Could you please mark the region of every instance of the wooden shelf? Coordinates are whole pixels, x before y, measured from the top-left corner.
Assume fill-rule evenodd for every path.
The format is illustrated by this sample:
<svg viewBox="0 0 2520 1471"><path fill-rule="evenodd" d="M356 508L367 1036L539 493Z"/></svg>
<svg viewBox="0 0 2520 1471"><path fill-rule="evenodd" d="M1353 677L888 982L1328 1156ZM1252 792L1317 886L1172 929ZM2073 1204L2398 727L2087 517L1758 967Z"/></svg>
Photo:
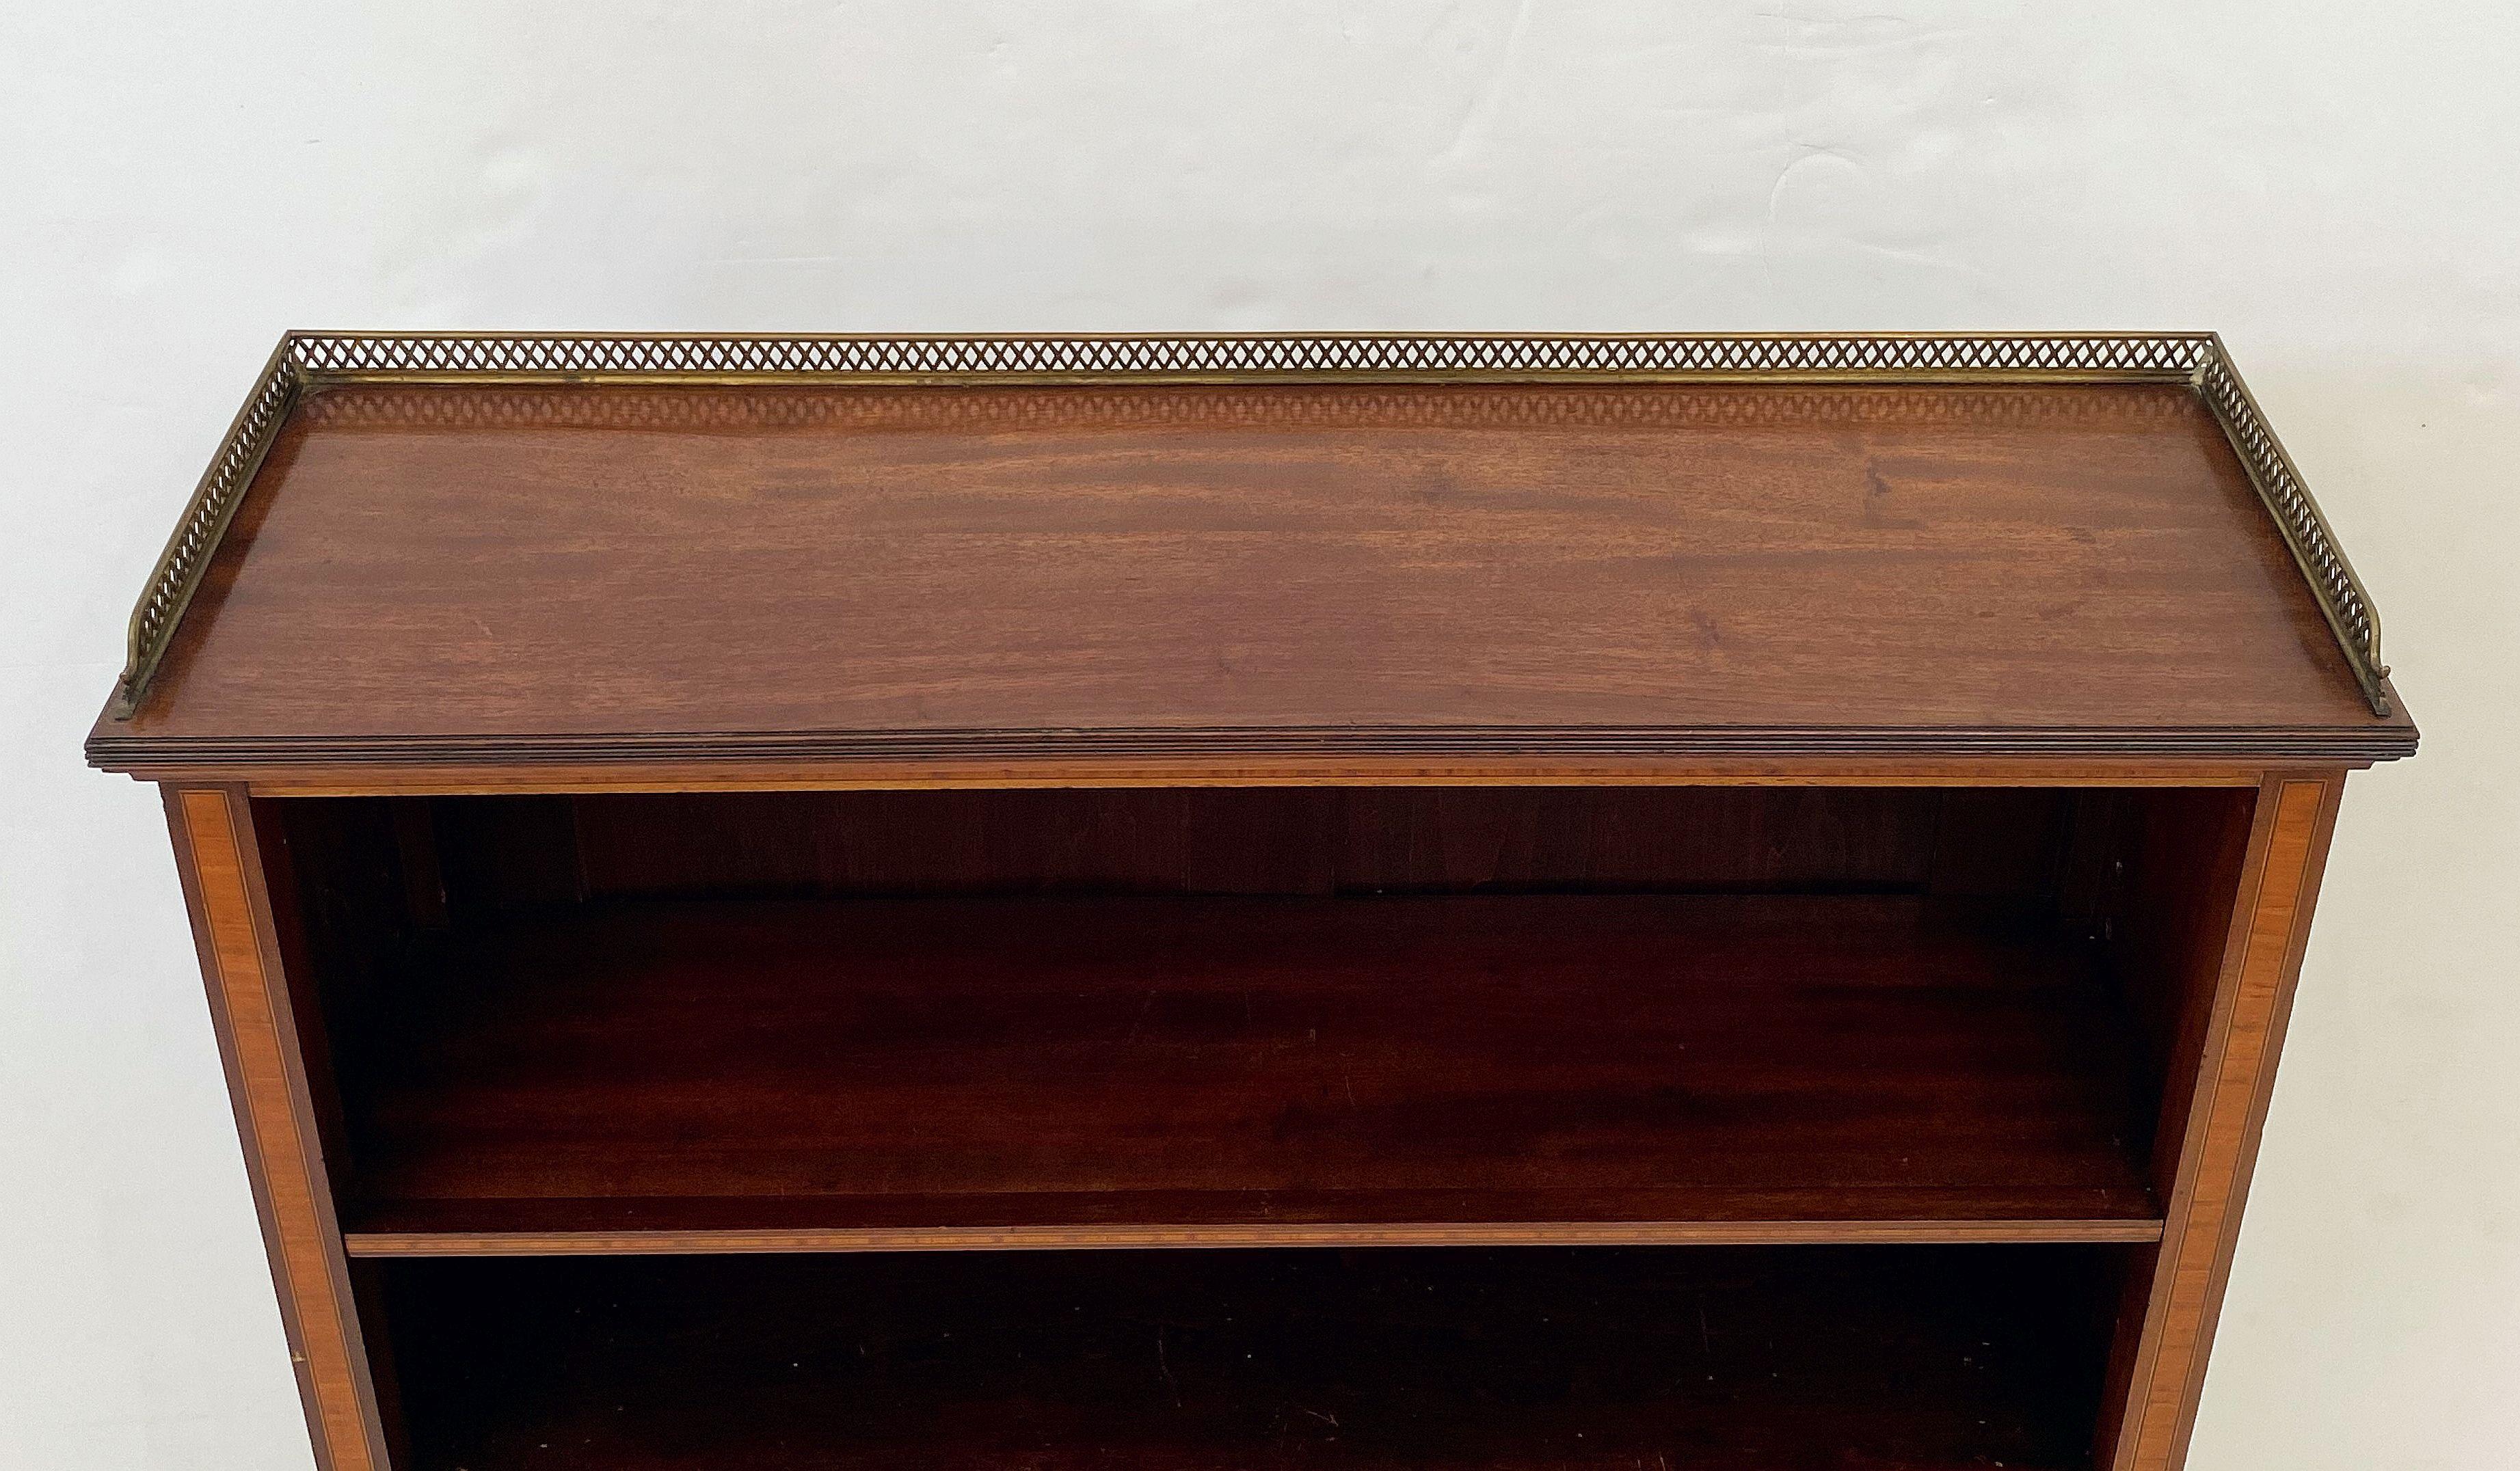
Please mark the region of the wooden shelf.
<svg viewBox="0 0 2520 1471"><path fill-rule="evenodd" d="M352 1103L356 1180L347 1239L352 1254L850 1249L956 1246L1421 1242L2156 1239L2161 1221L2143 1171L2148 1124L2118 1016L2091 954L2012 907L1888 896L1516 896L1303 900L1230 898L613 903L514 920L455 939L404 986Z"/></svg>
<svg viewBox="0 0 2520 1471"><path fill-rule="evenodd" d="M1998 1466L2054 1471L2085 1467L2106 1346L2087 1325L2101 1320L2114 1264L2099 1252L2052 1248L1794 1248L1610 1251L1020 1253L984 1257L401 1263L391 1268L385 1310L404 1391L412 1471L505 1467L619 1471L738 1465L751 1471L1168 1471L1187 1466L1598 1471L1715 1466L1731 1471L1942 1471Z"/></svg>

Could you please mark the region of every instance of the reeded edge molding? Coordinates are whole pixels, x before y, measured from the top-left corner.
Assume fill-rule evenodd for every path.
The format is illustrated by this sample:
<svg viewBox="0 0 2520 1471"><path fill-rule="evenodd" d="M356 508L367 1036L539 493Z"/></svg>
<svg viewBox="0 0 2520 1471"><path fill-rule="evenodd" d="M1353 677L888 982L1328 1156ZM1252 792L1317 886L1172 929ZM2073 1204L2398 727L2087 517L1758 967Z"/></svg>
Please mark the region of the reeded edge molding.
<svg viewBox="0 0 2520 1471"><path fill-rule="evenodd" d="M2405 756L2415 747L2415 732L2396 726L2355 731L2313 728L2092 728L1601 727L1290 727L969 731L768 732L502 736L170 738L90 736L87 757L105 769L219 768L277 770L299 766L435 765L560 765L591 762L1228 758L1273 756L1432 758L1526 755L1566 758L1645 759L1800 755L1920 759L2097 756L2242 758L2265 761L2368 761Z"/></svg>
<svg viewBox="0 0 2520 1471"><path fill-rule="evenodd" d="M129 720L162 660L202 577L282 426L306 391L338 383L597 383L719 384L837 381L885 385L1442 381L2002 383L2183 380L2210 406L2310 588L2375 717L2392 714L2376 610L2315 501L2214 334L1325 334L1052 335L891 335L375 333L303 331L285 334L229 429L152 573L128 624L126 660L108 710L114 720ZM2339 754L2333 735L2311 749L2281 744L2274 754ZM90 740L90 759L109 759L123 743L105 736ZM1719 736L1702 736L1689 751L1741 749ZM2411 740L2364 741L2404 755ZM1908 749L1880 732L1868 748ZM429 743L422 759L462 759ZM2075 750L2042 740L2021 750Z"/></svg>

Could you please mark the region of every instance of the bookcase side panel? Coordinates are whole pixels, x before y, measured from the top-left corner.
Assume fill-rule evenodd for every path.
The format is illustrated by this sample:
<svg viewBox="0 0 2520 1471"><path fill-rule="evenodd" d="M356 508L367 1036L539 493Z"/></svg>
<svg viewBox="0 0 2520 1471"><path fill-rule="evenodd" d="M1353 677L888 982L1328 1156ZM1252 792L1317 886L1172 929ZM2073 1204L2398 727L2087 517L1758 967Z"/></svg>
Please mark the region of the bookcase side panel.
<svg viewBox="0 0 2520 1471"><path fill-rule="evenodd" d="M2115 1471L2178 1471L2183 1463L2211 1345L2343 781L2342 771L2272 773L2263 785L2211 1015L2193 1056L2173 1071L2173 1088L2191 1087L2161 1246L2144 1254L2149 1280L2137 1282L2144 1315L2133 1354L2115 1369L2099 1462Z"/></svg>
<svg viewBox="0 0 2520 1471"><path fill-rule="evenodd" d="M248 806L242 787L167 786L163 796L244 1149L318 1465L324 1471L386 1471L388 1465L328 1180L317 1111L300 1048Z"/></svg>

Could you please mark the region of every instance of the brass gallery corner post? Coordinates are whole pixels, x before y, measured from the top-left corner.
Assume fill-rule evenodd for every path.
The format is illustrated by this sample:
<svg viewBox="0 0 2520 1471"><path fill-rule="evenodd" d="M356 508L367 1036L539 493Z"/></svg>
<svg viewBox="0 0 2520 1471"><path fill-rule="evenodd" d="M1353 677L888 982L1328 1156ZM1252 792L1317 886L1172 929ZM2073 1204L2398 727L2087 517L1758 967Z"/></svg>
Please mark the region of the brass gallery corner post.
<svg viewBox="0 0 2520 1471"><path fill-rule="evenodd" d="M293 333L275 350L149 583L90 759L161 785L317 1457L335 1471L1229 1464L1977 1467L2168 1471L2183 1458L2325 852L2348 773L2415 750L2367 593L2213 335L702 337Z"/></svg>

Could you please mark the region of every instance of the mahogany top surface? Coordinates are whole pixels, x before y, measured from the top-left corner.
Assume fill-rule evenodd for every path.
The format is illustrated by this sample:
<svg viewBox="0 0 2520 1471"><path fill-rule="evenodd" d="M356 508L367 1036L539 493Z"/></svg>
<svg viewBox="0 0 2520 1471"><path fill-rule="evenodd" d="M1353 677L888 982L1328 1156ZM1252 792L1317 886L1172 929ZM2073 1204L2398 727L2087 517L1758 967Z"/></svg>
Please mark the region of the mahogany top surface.
<svg viewBox="0 0 2520 1471"><path fill-rule="evenodd" d="M1387 384L1044 387L347 385L313 391L294 411L223 542L135 719L98 723L101 762L498 758L518 749L593 757L760 748L813 756L992 738L1013 755L1100 737L1111 751L1195 753L1262 740L1430 750L1579 736L1675 750L2396 755L2413 746L2408 720L2372 716L2311 595L2210 412L2180 383L1944 386Z"/></svg>

